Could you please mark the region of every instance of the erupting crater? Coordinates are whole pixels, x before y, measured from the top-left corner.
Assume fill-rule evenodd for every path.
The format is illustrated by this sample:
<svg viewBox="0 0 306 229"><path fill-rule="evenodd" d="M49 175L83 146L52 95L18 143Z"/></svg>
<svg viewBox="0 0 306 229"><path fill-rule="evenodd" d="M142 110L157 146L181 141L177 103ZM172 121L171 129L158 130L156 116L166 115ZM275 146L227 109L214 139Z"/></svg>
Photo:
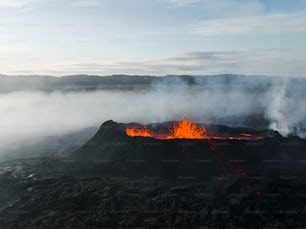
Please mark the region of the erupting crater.
<svg viewBox="0 0 306 229"><path fill-rule="evenodd" d="M135 137L139 136L140 137L148 137L165 140L170 139L214 139L227 140L225 139L232 140L259 140L264 137L254 135L249 133L244 133L226 136L216 135L208 135L205 127L201 125L196 124L184 117L184 119L175 124L174 123L172 127L168 127L168 133L161 133L151 130L147 126L137 127L128 127L124 130L128 136Z"/></svg>
<svg viewBox="0 0 306 229"><path fill-rule="evenodd" d="M249 174L255 174L268 163L263 162L274 160L280 160L286 155L290 158L292 153L291 149L294 144L297 158L304 158L306 143L304 140L296 137L284 138L276 132L271 130L256 130L244 127L233 127L195 123L185 118L180 121L172 121L161 123L153 123L145 125L137 123L118 123L111 120L104 122L96 134L83 146L73 154L73 159L82 162L84 171L90 171L97 169L104 174L108 174L112 176L151 177L162 177L172 179L179 179L182 177L192 177L196 179L206 180L216 176L249 176ZM100 165L98 166L92 166L92 162ZM281 162L280 164L275 166L282 166Z"/></svg>

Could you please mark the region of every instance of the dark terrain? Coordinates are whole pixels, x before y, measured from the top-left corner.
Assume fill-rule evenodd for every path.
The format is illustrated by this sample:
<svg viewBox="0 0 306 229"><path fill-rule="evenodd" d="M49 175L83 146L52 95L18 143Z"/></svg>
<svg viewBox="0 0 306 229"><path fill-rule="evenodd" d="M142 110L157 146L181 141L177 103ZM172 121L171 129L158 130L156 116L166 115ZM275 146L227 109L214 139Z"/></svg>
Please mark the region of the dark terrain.
<svg viewBox="0 0 306 229"><path fill-rule="evenodd" d="M161 140L150 138L125 136L124 129L127 125L109 121L104 123L94 137L85 145L65 159L45 158L37 158L16 160L0 163L0 224L2 228L158 228L196 228L200 227L219 228L305 228L306 194L305 165L306 161L305 148L306 141L297 137L284 138L274 131L252 131L265 138L258 140L243 141L227 140L193 140L183 139ZM227 132L245 131L245 128L228 128L220 126L207 126L211 129Z"/></svg>
<svg viewBox="0 0 306 229"><path fill-rule="evenodd" d="M135 179L128 177L106 177L101 174L96 174L91 176L68 172L69 168L77 165L61 161L42 159L22 160L2 164L1 184L5 183L0 190L1 195L0 222L2 228L124 228L128 227L139 228L195 228L199 227L224 228L304 228L306 224L305 219L306 184L303 176L294 177L276 176L232 178L228 177L217 177L208 182L198 182L187 180L169 181L152 177L145 177L141 179Z"/></svg>

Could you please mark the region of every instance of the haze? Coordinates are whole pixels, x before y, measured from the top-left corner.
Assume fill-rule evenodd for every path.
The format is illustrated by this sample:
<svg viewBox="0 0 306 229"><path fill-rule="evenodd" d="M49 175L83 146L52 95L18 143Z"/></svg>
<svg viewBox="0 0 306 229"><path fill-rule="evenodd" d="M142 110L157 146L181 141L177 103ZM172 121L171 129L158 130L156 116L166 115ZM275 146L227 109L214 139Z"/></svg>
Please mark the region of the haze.
<svg viewBox="0 0 306 229"><path fill-rule="evenodd" d="M235 80L229 81L224 85L217 76L211 78L213 83L203 85L202 81L208 79L204 77L194 77L194 84L190 85L180 77L163 78L159 81L151 84L150 88L145 90L114 90L82 91L55 91L51 92L35 91L18 91L0 94L0 125L2 130L0 136L1 152L5 153L9 148L26 140L73 133L89 127L98 127L105 121L110 119L120 122L129 122L150 123L177 120L187 117L196 122L200 122L233 126L244 126L259 129L272 129L280 132L283 136L294 135L305 136L306 109L304 105L304 93L302 82L294 83L285 78L280 80L273 80L271 85L265 89L261 86L268 83L264 80L255 76L242 81L245 77L238 77L232 76Z"/></svg>

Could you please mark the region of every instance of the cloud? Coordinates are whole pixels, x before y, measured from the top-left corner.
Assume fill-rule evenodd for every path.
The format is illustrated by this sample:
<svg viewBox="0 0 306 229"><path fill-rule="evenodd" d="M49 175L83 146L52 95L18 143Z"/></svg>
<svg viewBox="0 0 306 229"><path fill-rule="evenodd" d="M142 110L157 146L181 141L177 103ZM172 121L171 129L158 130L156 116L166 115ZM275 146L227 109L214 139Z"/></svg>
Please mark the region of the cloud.
<svg viewBox="0 0 306 229"><path fill-rule="evenodd" d="M306 12L297 12L299 13L283 14L273 14L261 16L250 16L234 18L218 19L209 20L201 21L191 24L188 29L190 34L196 35L207 36L234 35L240 35L263 34L283 33L306 32Z"/></svg>
<svg viewBox="0 0 306 229"><path fill-rule="evenodd" d="M156 75L179 74L189 74L193 75L212 74L234 73L245 74L268 75L291 76L301 76L306 77L306 56L293 55L285 50L271 50L238 51L202 52L192 52L174 56L146 59L127 59L124 61L107 59L88 61L73 61L69 62L65 61L55 64L43 64L35 63L34 68L32 63L31 68L26 69L26 65L23 65L23 69L18 68L14 65L0 64L1 68L9 70L3 74L45 74L50 75L89 74L107 75L112 74L145 74Z"/></svg>
<svg viewBox="0 0 306 229"><path fill-rule="evenodd" d="M99 6L101 3L101 1L97 0L78 0L76 1L72 1L71 4L73 7L92 7Z"/></svg>
<svg viewBox="0 0 306 229"><path fill-rule="evenodd" d="M31 3L35 1L36 0L0 0L0 8L13 8L18 9L23 8L27 6Z"/></svg>
<svg viewBox="0 0 306 229"><path fill-rule="evenodd" d="M16 46L10 45L8 45L4 46L0 45L0 52L3 53L11 53L9 54L16 53L21 53L26 54L34 49L31 48L17 45Z"/></svg>
<svg viewBox="0 0 306 229"><path fill-rule="evenodd" d="M166 0L168 3L178 7L184 7L197 6L201 6L205 8L217 8L215 7L222 8L227 7L232 5L236 3L238 1L234 0L220 0L216 1L212 0Z"/></svg>
<svg viewBox="0 0 306 229"><path fill-rule="evenodd" d="M222 17L230 15L230 16L245 15L252 15L262 13L264 8L262 3L257 0L246 0L242 1L236 0L217 0L219 1L213 0L163 0L172 6L180 8L197 8L197 10L202 10L206 16L210 15L214 17L218 15Z"/></svg>
<svg viewBox="0 0 306 229"><path fill-rule="evenodd" d="M167 0L168 2L169 3L179 7L184 7L194 5L199 4L200 1L198 0Z"/></svg>

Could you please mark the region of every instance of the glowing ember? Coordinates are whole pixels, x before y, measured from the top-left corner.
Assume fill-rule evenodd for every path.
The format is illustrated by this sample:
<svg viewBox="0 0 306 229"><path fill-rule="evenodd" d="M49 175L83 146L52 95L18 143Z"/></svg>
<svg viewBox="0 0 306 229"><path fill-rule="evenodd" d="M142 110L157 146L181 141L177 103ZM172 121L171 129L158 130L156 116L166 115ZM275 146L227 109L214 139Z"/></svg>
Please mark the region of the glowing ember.
<svg viewBox="0 0 306 229"><path fill-rule="evenodd" d="M243 133L237 136L230 136L226 137L222 136L209 136L208 137L207 132L205 127L199 127L194 123L185 118L183 120L179 122L169 129L169 133L167 134L161 134L155 133L150 130L146 127L136 128L127 128L125 133L129 136L133 137L137 136L146 137L150 137L158 139L173 139L177 138L186 139L206 139L227 140L225 139L234 140L255 140L262 139L262 137L255 136L251 135L253 134Z"/></svg>

